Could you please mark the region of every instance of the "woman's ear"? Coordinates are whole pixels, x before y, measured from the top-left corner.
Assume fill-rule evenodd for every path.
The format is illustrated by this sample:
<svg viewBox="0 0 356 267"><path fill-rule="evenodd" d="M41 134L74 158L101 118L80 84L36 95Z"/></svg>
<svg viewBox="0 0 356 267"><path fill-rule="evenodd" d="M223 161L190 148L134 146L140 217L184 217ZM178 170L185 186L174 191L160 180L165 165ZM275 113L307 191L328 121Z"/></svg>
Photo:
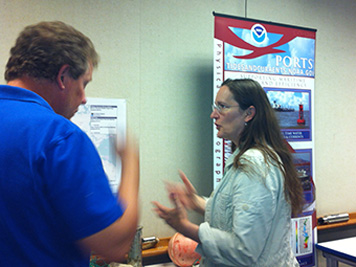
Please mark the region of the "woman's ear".
<svg viewBox="0 0 356 267"><path fill-rule="evenodd" d="M246 114L245 121L246 123L252 120L256 113L256 111L255 107L251 105L250 107L246 109Z"/></svg>

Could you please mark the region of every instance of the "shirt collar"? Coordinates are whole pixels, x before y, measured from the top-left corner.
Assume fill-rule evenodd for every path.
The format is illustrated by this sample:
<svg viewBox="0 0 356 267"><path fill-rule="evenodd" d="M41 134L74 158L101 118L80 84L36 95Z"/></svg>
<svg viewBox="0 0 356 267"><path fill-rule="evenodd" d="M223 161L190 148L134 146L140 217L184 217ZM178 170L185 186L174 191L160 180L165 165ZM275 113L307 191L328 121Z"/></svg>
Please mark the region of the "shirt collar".
<svg viewBox="0 0 356 267"><path fill-rule="evenodd" d="M41 96L34 92L20 87L11 86L7 85L0 85L0 99L5 99L18 101L31 102L36 103L44 107L53 111L52 107Z"/></svg>
<svg viewBox="0 0 356 267"><path fill-rule="evenodd" d="M235 150L229 157L226 161L225 164L225 168L227 167L231 167L229 166L233 165L234 161L234 159L237 155L239 153L239 149L237 147Z"/></svg>

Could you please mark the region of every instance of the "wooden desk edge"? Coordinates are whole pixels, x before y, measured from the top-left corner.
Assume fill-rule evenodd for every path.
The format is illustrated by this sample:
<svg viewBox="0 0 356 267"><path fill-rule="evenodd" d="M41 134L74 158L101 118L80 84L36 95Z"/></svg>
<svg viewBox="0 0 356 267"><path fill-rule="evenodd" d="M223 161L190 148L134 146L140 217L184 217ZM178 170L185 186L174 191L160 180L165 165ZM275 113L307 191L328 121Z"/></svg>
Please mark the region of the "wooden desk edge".
<svg viewBox="0 0 356 267"><path fill-rule="evenodd" d="M142 250L142 257L149 257L156 256L168 253L168 244L171 237L165 237L163 238L159 238L160 241L158 242L154 248L153 248Z"/></svg>
<svg viewBox="0 0 356 267"><path fill-rule="evenodd" d="M169 253L168 252L168 244L171 237L166 237L162 238L159 238L160 240L157 245L153 248L142 250L142 257L149 257L156 256ZM356 225L356 212L352 213L349 213L349 220L346 222L337 223L322 225L317 225L317 230L319 231L341 227L347 226Z"/></svg>
<svg viewBox="0 0 356 267"><path fill-rule="evenodd" d="M349 220L345 222L335 223L323 225L317 225L317 230L319 231L323 230L336 228L341 227L347 226L356 225L356 212L352 213L349 213Z"/></svg>

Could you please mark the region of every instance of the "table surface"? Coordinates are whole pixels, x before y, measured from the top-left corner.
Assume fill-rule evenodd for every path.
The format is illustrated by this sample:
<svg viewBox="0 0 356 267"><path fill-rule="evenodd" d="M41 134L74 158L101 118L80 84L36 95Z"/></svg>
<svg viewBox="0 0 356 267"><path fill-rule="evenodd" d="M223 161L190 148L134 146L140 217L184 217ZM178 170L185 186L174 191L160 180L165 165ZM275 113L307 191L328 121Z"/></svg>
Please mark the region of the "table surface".
<svg viewBox="0 0 356 267"><path fill-rule="evenodd" d="M356 262L356 237L350 237L352 238L348 238L337 240L325 242L315 244L317 248L327 253L329 253L339 257L345 258L353 262Z"/></svg>
<svg viewBox="0 0 356 267"><path fill-rule="evenodd" d="M349 220L345 222L333 223L322 225L317 225L318 232L319 231L321 231L333 228L345 227L347 226L356 225L356 212L352 212L354 213L349 213Z"/></svg>
<svg viewBox="0 0 356 267"><path fill-rule="evenodd" d="M177 266L173 263L163 263L161 264L147 265L147 267L175 267Z"/></svg>

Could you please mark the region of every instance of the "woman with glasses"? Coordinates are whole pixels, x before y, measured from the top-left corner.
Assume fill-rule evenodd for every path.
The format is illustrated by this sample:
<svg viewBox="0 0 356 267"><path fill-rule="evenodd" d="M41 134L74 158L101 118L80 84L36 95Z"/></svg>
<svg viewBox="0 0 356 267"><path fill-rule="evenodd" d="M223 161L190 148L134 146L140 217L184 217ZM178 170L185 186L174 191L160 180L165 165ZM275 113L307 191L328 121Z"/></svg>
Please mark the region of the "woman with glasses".
<svg viewBox="0 0 356 267"><path fill-rule="evenodd" d="M183 184L172 184L167 187L175 207L171 208L166 207L157 202L153 202L156 213L178 232L198 242L197 252L203 255L199 266L259 266L274 267L299 266L290 246L291 215L296 215L301 211L303 200L303 191L294 166L291 155L282 137L277 119L266 95L259 83L250 79L228 79L221 86L217 94L210 117L214 120L218 137L231 140L233 153L225 164L224 177L208 200L198 196L195 189L184 174L180 173ZM204 215L206 221L198 226L188 220L186 209L190 209Z"/></svg>

